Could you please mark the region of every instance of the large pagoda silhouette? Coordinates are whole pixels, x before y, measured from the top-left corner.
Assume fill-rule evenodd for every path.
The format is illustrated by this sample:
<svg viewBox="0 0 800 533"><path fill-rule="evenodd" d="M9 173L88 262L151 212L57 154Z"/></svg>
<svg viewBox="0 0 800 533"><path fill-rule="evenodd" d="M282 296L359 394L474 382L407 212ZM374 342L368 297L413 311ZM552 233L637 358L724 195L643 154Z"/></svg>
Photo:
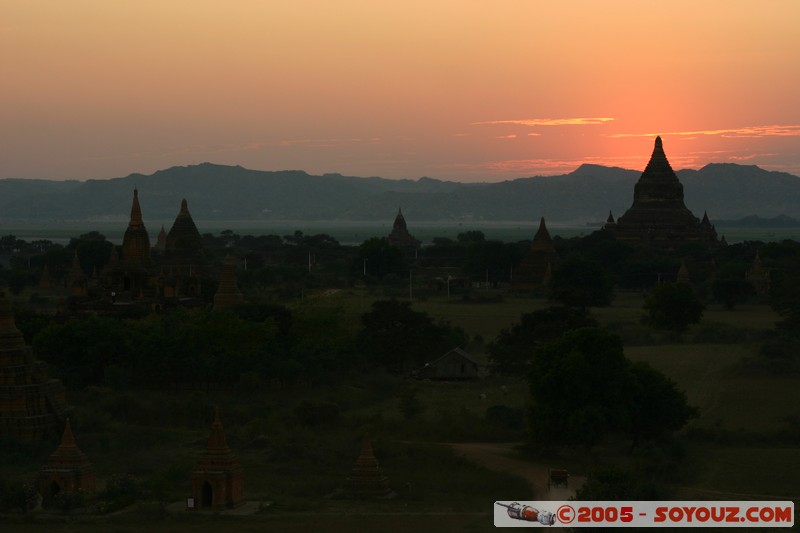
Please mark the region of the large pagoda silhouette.
<svg viewBox="0 0 800 533"><path fill-rule="evenodd" d="M689 243L718 244L716 231L705 214L701 222L684 204L684 191L664 152L660 136L655 139L654 149L648 164L635 186L633 204L615 223L611 214L604 228L622 241L648 243L667 248L676 248Z"/></svg>

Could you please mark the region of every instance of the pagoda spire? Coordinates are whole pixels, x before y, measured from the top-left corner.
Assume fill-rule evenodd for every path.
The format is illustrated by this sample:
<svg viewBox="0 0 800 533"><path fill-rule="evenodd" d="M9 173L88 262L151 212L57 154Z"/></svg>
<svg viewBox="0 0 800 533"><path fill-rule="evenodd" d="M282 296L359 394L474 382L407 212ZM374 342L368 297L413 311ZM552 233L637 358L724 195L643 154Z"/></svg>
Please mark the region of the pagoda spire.
<svg viewBox="0 0 800 533"><path fill-rule="evenodd" d="M533 239L532 245L532 249L537 250L549 250L553 248L552 241L546 226L544 217L541 217L539 227Z"/></svg>
<svg viewBox="0 0 800 533"><path fill-rule="evenodd" d="M229 453L230 451L226 443L226 442L220 416L220 411L218 407L216 407L207 449L209 453Z"/></svg>
<svg viewBox="0 0 800 533"><path fill-rule="evenodd" d="M61 440L59 447L60 449L69 448L77 448L77 445L75 441L71 426L70 418L67 417L64 431Z"/></svg>
<svg viewBox="0 0 800 533"><path fill-rule="evenodd" d="M134 227L143 226L143 219L141 210L138 198L138 189L134 188L134 192L129 225Z"/></svg>

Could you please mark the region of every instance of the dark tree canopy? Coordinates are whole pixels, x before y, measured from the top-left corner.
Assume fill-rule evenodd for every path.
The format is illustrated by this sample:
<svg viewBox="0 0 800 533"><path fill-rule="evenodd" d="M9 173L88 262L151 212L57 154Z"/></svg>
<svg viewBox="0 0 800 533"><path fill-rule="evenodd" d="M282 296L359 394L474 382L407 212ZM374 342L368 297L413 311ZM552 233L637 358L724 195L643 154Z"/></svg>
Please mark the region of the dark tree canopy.
<svg viewBox="0 0 800 533"><path fill-rule="evenodd" d="M622 340L616 335L597 328L583 328L566 334L556 341L545 344L536 350L529 378L532 395L530 418L533 443L541 445L561 444L591 446L601 441L606 434L615 431L626 434L636 443L642 438L654 438L683 426L696 412L688 405L684 394L677 389L674 383L657 371L642 363L633 363L624 356Z"/></svg>
<svg viewBox="0 0 800 533"><path fill-rule="evenodd" d="M502 330L496 339L487 348L492 372L501 374L520 375L529 370L535 349L543 343L555 340L566 332L583 327L596 326L596 321L583 311L564 307L552 307L521 315L519 323L515 324L509 329Z"/></svg>
<svg viewBox="0 0 800 533"><path fill-rule="evenodd" d="M628 394L632 385L631 375L627 371L628 363L624 356L622 341L618 336L596 328L584 328L566 334L557 341L545 344L536 350L530 375L530 383L533 400L530 415L533 441L537 443L565 443L589 446L598 443L610 429L621 429L627 426Z"/></svg>
<svg viewBox="0 0 800 533"><path fill-rule="evenodd" d="M705 307L698 299L691 287L685 284L673 283L663 283L653 288L644 305L647 314L646 319L649 324L656 328L674 331L680 333L686 330L688 326L699 322Z"/></svg>
<svg viewBox="0 0 800 533"><path fill-rule="evenodd" d="M610 276L604 267L597 262L576 258L571 258L566 260L554 271L549 285L550 299L568 307L586 308L592 306L606 306L610 304L613 298L613 284Z"/></svg>
<svg viewBox="0 0 800 533"><path fill-rule="evenodd" d="M660 372L644 362L634 362L629 366L634 382L631 407L629 433L636 443L640 438L647 439L652 439L681 428L692 418L697 416L697 410L688 404L685 392L678 390L677 384Z"/></svg>
<svg viewBox="0 0 800 533"><path fill-rule="evenodd" d="M405 254L398 248L390 244L386 238L371 238L362 243L358 250L358 255L353 264L353 271L378 279L382 279L386 276L392 274L402 277L408 277L408 266Z"/></svg>
<svg viewBox="0 0 800 533"><path fill-rule="evenodd" d="M423 363L444 354L448 350L465 342L464 332L443 324L437 323L427 314L412 310L409 302L403 302L395 300L374 301L371 311L362 316L362 328L359 333L358 344L364 358L375 362L393 371L400 371Z"/></svg>
<svg viewBox="0 0 800 533"><path fill-rule="evenodd" d="M733 309L736 305L747 302L753 295L755 291L752 284L744 279L739 278L717 279L712 284L712 293L715 300L721 303L728 309Z"/></svg>

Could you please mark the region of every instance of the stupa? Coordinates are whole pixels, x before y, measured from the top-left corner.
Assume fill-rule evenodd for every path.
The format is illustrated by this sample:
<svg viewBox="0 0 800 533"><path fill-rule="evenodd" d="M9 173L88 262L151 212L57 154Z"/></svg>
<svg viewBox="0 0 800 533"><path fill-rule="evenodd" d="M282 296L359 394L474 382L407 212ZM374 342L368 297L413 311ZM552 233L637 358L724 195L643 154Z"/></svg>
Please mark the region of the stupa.
<svg viewBox="0 0 800 533"><path fill-rule="evenodd" d="M81 491L85 493L95 493L95 470L85 454L78 448L73 435L69 419L67 419L60 445L50 457L45 465L41 468L39 476L39 491L45 503L49 502L55 496L60 493L71 494Z"/></svg>
<svg viewBox="0 0 800 533"><path fill-rule="evenodd" d="M392 497L394 493L389 486L388 480L375 457L369 436L365 435L362 442L362 450L350 475L347 479L345 494L350 497L363 499Z"/></svg>
<svg viewBox="0 0 800 533"><path fill-rule="evenodd" d="M191 475L191 491L194 504L193 509L221 509L235 507L244 503L243 488L243 470L239 464L237 459L226 443L218 409L216 409L207 448L198 461Z"/></svg>
<svg viewBox="0 0 800 533"><path fill-rule="evenodd" d="M151 262L149 237L143 221L138 195L138 190L134 189L129 223L124 235L121 250L121 259L117 254L117 250L112 247L110 258L104 273L110 290L117 294L124 295L125 300L135 299L147 289L149 284Z"/></svg>
<svg viewBox="0 0 800 533"><path fill-rule="evenodd" d="M676 248L687 243L702 243L714 246L718 245L716 233L706 214L702 222L685 206L683 187L667 159L660 136L655 139L655 146L648 164L635 186L633 205L613 223L613 218L604 228L622 241L649 243L667 248Z"/></svg>
<svg viewBox="0 0 800 533"><path fill-rule="evenodd" d="M542 217L537 231L534 237L529 250L513 274L512 285L513 290L528 290L540 288L546 286L553 271L560 263L560 259L547 229L544 217Z"/></svg>
<svg viewBox="0 0 800 533"><path fill-rule="evenodd" d="M17 329L11 308L4 295L0 292L0 434L28 438L39 438L51 435L55 436L61 428L68 409L64 388L61 382L48 376L46 363L35 361L30 347L26 345L22 333Z"/></svg>
<svg viewBox="0 0 800 533"><path fill-rule="evenodd" d="M388 237L389 243L401 249L410 249L417 250L422 242L418 240L411 235L407 228L407 224L400 207L394 221L392 230Z"/></svg>
<svg viewBox="0 0 800 533"><path fill-rule="evenodd" d="M233 257L229 254L226 258L222 274L214 300L213 308L216 310L221 309L229 309L241 305L244 301L243 295L239 289L233 267Z"/></svg>
<svg viewBox="0 0 800 533"><path fill-rule="evenodd" d="M184 197L181 203L180 211L166 237L162 266L167 275L164 284L164 295L180 298L194 298L199 296L202 282L211 278L208 261L204 250L203 239L198 230L189 211L187 201Z"/></svg>

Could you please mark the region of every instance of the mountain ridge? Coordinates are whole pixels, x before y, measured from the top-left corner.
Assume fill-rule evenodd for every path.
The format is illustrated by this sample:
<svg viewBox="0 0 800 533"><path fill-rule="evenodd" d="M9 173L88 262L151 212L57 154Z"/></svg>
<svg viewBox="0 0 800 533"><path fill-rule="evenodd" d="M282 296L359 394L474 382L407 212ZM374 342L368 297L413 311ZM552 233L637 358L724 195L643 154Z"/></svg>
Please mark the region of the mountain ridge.
<svg viewBox="0 0 800 533"><path fill-rule="evenodd" d="M12 178L0 180L0 220L84 220L128 217L133 187L139 188L141 206L146 218L167 220L175 217L182 198L187 198L192 215L199 220L391 220L400 206L408 219L466 221L532 221L542 216L552 222L591 222L605 219L609 211L618 217L631 206L634 187L641 171L585 163L570 173L553 176L533 176L493 183L459 183L429 178L394 180L377 177L356 177L333 173L313 175L301 170L266 171L212 163L202 164L170 167L147 175L139 173L104 180L64 181ZM702 168L681 170L676 173L684 186L686 204L699 218L705 210L712 219L735 219L755 215L763 217L788 216L800 219L800 207L794 199L800 198L800 178L784 172L767 171L756 166L727 163L710 163Z"/></svg>

